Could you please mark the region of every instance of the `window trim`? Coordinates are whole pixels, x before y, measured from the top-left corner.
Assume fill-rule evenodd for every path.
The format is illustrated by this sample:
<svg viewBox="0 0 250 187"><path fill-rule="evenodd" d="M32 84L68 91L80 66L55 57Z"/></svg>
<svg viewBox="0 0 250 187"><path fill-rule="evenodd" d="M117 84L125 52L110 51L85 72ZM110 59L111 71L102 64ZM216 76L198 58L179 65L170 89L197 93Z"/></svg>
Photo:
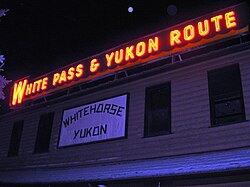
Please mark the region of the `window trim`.
<svg viewBox="0 0 250 187"><path fill-rule="evenodd" d="M22 137L23 132L24 120L18 120L20 121L16 121L13 123L12 130L9 143L8 156L9 157L13 157L18 156L21 143ZM17 126L21 126L20 125L22 126L18 128L21 128L20 133L20 137L18 143L17 141L18 145L13 145L14 137L14 130L16 130ZM17 151L16 149L14 154L14 151L11 151L11 147L15 146L14 147L18 146L17 147Z"/></svg>
<svg viewBox="0 0 250 187"><path fill-rule="evenodd" d="M171 128L172 120L172 113L171 108L172 104L171 93L171 81L169 81L167 82L151 86L146 87L145 90L145 97L144 114L144 133L143 138L145 138L159 136L165 135L172 134L172 126ZM168 129L167 131L153 132L150 133L149 130L148 111L149 113L149 100L148 98L150 93L149 92L153 90L159 89L160 88L164 88L162 87L167 87L169 92L169 114L170 112L169 117L170 119L167 125L168 125Z"/></svg>
<svg viewBox="0 0 250 187"><path fill-rule="evenodd" d="M36 138L33 151L33 154L35 154L48 153L50 149L51 139L51 138L53 127L55 115L55 112L51 111L51 112L42 113L40 116L39 120L36 134ZM49 139L48 141L48 145L47 145L48 147L46 151L44 150L40 151L42 150L38 150L40 149L36 147L38 147L38 138L40 123L42 115L43 116L50 115L48 114L53 115L52 120L51 126L50 135L48 139Z"/></svg>
<svg viewBox="0 0 250 187"><path fill-rule="evenodd" d="M210 126L213 127L218 127L233 124L240 123L246 121L246 116L245 107L243 91L242 84L241 73L240 69L240 65L237 63L238 64L233 64L229 65L219 68L211 70L210 69L207 73L208 88L209 98L210 116ZM239 89L241 90L236 90L238 91L222 94L222 95L212 96L211 90L209 84L209 73L212 72L217 72L225 70L227 68L237 68L237 71L239 71L239 79L240 83L239 84ZM243 119L232 122L227 122L216 124L215 103L216 103L215 98L222 97L223 97L223 95L227 95L227 99L226 97L218 99L216 100L222 100L220 101L227 100L231 97L232 98L236 97L237 94L240 101L242 114L242 118Z"/></svg>

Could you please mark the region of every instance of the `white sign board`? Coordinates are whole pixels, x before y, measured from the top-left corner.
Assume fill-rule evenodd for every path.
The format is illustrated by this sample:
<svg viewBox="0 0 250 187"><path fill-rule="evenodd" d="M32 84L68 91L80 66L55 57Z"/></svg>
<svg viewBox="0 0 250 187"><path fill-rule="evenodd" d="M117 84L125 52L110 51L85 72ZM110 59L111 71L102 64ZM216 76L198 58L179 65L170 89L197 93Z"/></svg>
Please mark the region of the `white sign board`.
<svg viewBox="0 0 250 187"><path fill-rule="evenodd" d="M58 147L61 147L74 145L105 140L118 138L125 137L126 130L127 100L127 95L122 95L116 97L85 105L78 107L70 109L64 110L62 120Z"/></svg>

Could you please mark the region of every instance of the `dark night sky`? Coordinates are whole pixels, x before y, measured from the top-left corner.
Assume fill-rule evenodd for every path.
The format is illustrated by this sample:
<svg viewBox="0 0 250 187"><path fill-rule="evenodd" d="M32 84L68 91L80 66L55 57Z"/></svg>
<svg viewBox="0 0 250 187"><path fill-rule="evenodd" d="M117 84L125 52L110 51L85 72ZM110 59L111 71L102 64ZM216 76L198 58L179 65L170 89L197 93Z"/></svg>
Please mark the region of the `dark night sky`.
<svg viewBox="0 0 250 187"><path fill-rule="evenodd" d="M188 1L182 0L103 0L73 0L69 1L41 0L0 0L0 8L10 9L6 16L0 18L0 48L1 54L4 54L6 59L3 74L7 79L16 80L29 75L34 78L76 61L82 59L136 38L140 37L198 16L235 4L242 0L192 0ZM173 16L167 15L167 7L171 4L177 5L178 10L177 14ZM134 12L130 13L127 10L130 5L134 8Z"/></svg>

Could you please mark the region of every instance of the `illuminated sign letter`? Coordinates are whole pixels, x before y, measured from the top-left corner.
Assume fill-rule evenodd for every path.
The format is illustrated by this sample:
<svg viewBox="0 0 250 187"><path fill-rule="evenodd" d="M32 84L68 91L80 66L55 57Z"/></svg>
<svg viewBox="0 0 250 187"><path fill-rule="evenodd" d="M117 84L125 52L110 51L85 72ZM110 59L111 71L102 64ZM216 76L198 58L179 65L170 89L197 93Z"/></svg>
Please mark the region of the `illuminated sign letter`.
<svg viewBox="0 0 250 187"><path fill-rule="evenodd" d="M39 79L37 82L37 88L36 90L38 93L41 89L42 79Z"/></svg>
<svg viewBox="0 0 250 187"><path fill-rule="evenodd" d="M193 39L195 35L194 31L194 27L191 25L187 25L184 29L183 31L184 35L184 39L187 41L189 41Z"/></svg>
<svg viewBox="0 0 250 187"><path fill-rule="evenodd" d="M47 88L48 81L48 77L44 77L46 78L43 78L41 89L44 90L48 89Z"/></svg>
<svg viewBox="0 0 250 187"><path fill-rule="evenodd" d="M113 51L110 55L108 54L105 55L107 62L107 67L111 67L113 58L114 57L114 53Z"/></svg>
<svg viewBox="0 0 250 187"><path fill-rule="evenodd" d="M67 81L66 75L66 71L64 69L61 73L59 81L59 85L60 84Z"/></svg>
<svg viewBox="0 0 250 187"><path fill-rule="evenodd" d="M154 51L155 52L159 50L159 38L157 37L155 37L153 41L153 39L149 39L148 44L148 53L150 54Z"/></svg>
<svg viewBox="0 0 250 187"><path fill-rule="evenodd" d="M115 51L115 61L118 65L119 64L123 61L124 51L123 49L118 50L120 51Z"/></svg>
<svg viewBox="0 0 250 187"><path fill-rule="evenodd" d="M135 58L133 52L134 46L133 45L129 47L126 47L126 51L125 60L128 61L131 59L134 59Z"/></svg>
<svg viewBox="0 0 250 187"><path fill-rule="evenodd" d="M202 22L198 22L198 31L200 36L204 36L208 35L209 31L209 23L207 19Z"/></svg>
<svg viewBox="0 0 250 187"><path fill-rule="evenodd" d="M173 30L175 31L171 31L170 34L170 45L173 46L176 44L174 43L179 44L181 43L180 39L179 39L181 34L179 30Z"/></svg>
<svg viewBox="0 0 250 187"><path fill-rule="evenodd" d="M78 64L76 68L76 74L75 74L77 78L80 78L82 76L84 72L84 68L83 64Z"/></svg>
<svg viewBox="0 0 250 187"><path fill-rule="evenodd" d="M231 28L237 26L236 21L235 23L236 20L234 11L232 11L225 14L226 23L226 27L228 28Z"/></svg>
<svg viewBox="0 0 250 187"><path fill-rule="evenodd" d="M143 56L145 54L146 46L145 42L139 42L136 46L136 55L139 57Z"/></svg>
<svg viewBox="0 0 250 187"><path fill-rule="evenodd" d="M74 78L74 74L75 68L74 67L70 67L68 70L68 73L67 80L73 80Z"/></svg>
<svg viewBox="0 0 250 187"><path fill-rule="evenodd" d="M59 73L55 73L53 77L53 83L52 83L54 87L58 82L60 77L60 74Z"/></svg>
<svg viewBox="0 0 250 187"><path fill-rule="evenodd" d="M96 60L98 59L92 59L90 65L90 72L94 73L95 72L97 71L100 66L100 63Z"/></svg>
<svg viewBox="0 0 250 187"><path fill-rule="evenodd" d="M14 88L12 98L12 105L16 105L18 102L18 104L22 103L22 101L24 94L27 83L28 82L26 78L25 80L21 81L18 81L20 82L14 84Z"/></svg>
<svg viewBox="0 0 250 187"><path fill-rule="evenodd" d="M215 31L217 32L221 31L220 22L221 19L223 19L223 16L221 15L217 15L219 16L215 16L211 18L211 22L214 22L215 26Z"/></svg>

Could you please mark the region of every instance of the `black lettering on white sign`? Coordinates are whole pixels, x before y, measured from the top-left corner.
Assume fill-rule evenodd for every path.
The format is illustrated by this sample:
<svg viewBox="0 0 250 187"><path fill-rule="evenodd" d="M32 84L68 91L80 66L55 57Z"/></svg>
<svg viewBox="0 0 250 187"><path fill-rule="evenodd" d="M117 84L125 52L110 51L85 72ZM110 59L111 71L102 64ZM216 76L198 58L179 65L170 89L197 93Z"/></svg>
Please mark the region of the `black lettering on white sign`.
<svg viewBox="0 0 250 187"><path fill-rule="evenodd" d="M69 146L72 145L98 141L111 139L123 137L125 136L126 122L127 99L127 95L123 95L116 97L112 98L74 108L65 110L63 113L63 117L61 127L59 143L59 147Z"/></svg>

